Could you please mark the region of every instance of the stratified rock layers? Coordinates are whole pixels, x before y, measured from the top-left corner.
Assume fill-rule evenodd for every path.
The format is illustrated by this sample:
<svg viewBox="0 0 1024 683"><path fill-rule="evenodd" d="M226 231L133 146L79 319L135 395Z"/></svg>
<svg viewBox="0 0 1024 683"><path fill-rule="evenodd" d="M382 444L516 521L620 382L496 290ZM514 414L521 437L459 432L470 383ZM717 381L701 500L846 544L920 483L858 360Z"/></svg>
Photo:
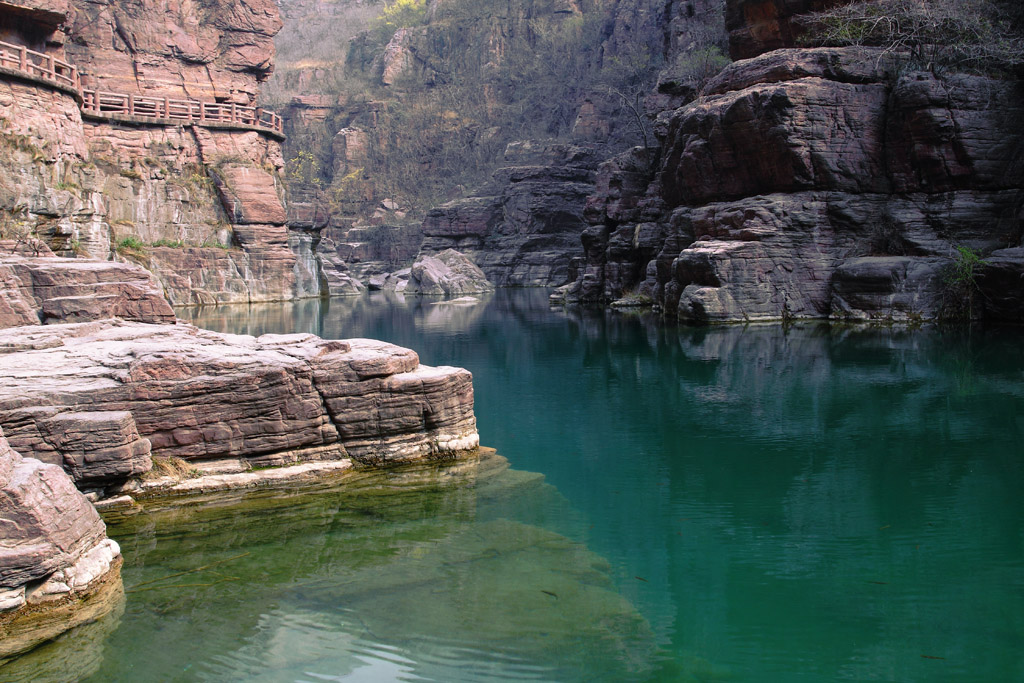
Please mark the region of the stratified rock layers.
<svg viewBox="0 0 1024 683"><path fill-rule="evenodd" d="M628 158L610 161L598 174L599 193L588 201L587 267L569 295L584 299L612 299L636 284L678 318L700 321L835 317L861 319L925 319L940 316L944 306L943 273L961 245L986 251L1019 244L1024 177L1018 122L1024 113L1015 83L974 76L933 74L897 68L892 58L878 51L824 48L779 50L730 66L708 86L709 96L658 118L661 166L647 177Z"/></svg>
<svg viewBox="0 0 1024 683"><path fill-rule="evenodd" d="M104 524L90 502L77 489L62 469L13 452L0 432L0 659L22 652L75 626L95 619L111 610L122 595L119 574L121 560L118 544L106 538Z"/></svg>
<svg viewBox="0 0 1024 683"><path fill-rule="evenodd" d="M571 280L571 259L580 256L579 235L586 226L581 210L587 196L594 192L594 172L597 162L594 146L525 142L508 144L505 154L506 166L497 170L490 183L475 196L453 201L430 210L423 221L424 253L435 253L451 248L468 255L495 284L507 286L558 286Z"/></svg>
<svg viewBox="0 0 1024 683"><path fill-rule="evenodd" d="M22 452L67 467L83 487L100 487L121 482L147 467L149 454L193 460L235 458L257 465L350 457L361 462L378 463L451 455L477 447L471 374L459 368L421 366L414 351L371 340L325 341L311 335L249 337L217 334L186 325L154 325L111 321L10 329L0 332L0 383L6 388L0 402L0 420L12 444ZM101 422L108 437L100 447L86 452L74 432Z"/></svg>
<svg viewBox="0 0 1024 683"><path fill-rule="evenodd" d="M0 208L5 213L0 232L4 237L43 242L58 254L133 260L155 273L169 299L176 304L279 300L320 293L296 286L303 270L289 246L280 177L284 164L277 133L218 121L158 120L80 109L81 93L69 86L5 73L0 80ZM67 12L67 35L57 32L47 44L55 56L75 64L82 76L82 86L125 96L251 106L259 85L271 72L273 37L281 25L275 4L261 0L199 4L157 0L134 4L99 2L59 6L55 18ZM16 22L11 35L39 30L32 16Z"/></svg>

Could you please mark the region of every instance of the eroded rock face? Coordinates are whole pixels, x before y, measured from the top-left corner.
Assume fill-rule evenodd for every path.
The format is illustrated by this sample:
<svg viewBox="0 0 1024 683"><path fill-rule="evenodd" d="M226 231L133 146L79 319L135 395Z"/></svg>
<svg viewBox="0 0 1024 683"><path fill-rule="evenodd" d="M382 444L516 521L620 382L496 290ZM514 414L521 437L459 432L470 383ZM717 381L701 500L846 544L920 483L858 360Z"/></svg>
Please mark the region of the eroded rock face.
<svg viewBox="0 0 1024 683"><path fill-rule="evenodd" d="M672 315L697 322L818 317L918 320L939 317L944 306L943 274L961 244L986 251L1020 243L1019 208L1024 200L1024 168L1018 160L1022 139L1015 123L1024 113L1015 83L953 73L944 77L899 69L886 55L873 51L825 48L779 50L730 66L709 85L709 97L659 117L657 131L662 143L658 165L644 177L639 157L624 157L605 165L599 173L599 193L588 201L585 266L569 297L611 300L635 285ZM992 315L1006 318L1005 307L993 306ZM999 263L1005 271L1016 252Z"/></svg>
<svg viewBox="0 0 1024 683"><path fill-rule="evenodd" d="M249 105L255 101L258 85L271 74L274 53L273 38L282 26L276 6L271 0L252 0L196 4L172 0L150 0L142 3L128 4L105 1L75 5L69 33L76 38L68 44L67 53L80 66L88 87L115 92L234 102Z"/></svg>
<svg viewBox="0 0 1024 683"><path fill-rule="evenodd" d="M249 337L217 334L185 325L152 325L111 321L5 330L0 333L0 383L6 388L0 403L0 421L14 446L47 462L64 463L82 486L103 486L120 483L144 467L147 441L153 456L172 456L190 460L237 458L256 464L351 457L364 462L384 462L450 455L477 446L471 375L463 369L422 367L414 351L371 340L325 341L310 335ZM103 424L109 439L96 441L88 452L75 431L90 422Z"/></svg>
<svg viewBox="0 0 1024 683"><path fill-rule="evenodd" d="M493 291L494 287L486 278L485 274L466 256L454 250L449 249L441 252L434 256L420 256L410 269L409 280L404 292L414 294L457 295Z"/></svg>
<svg viewBox="0 0 1024 683"><path fill-rule="evenodd" d="M594 192L595 170L599 161L594 147L525 141L509 144L505 153L506 166L496 171L490 184L474 196L444 204L429 211L423 222L423 253L430 254L452 248L469 256L495 284L503 286L558 286L570 280L571 260L580 255L579 236L586 226L582 215L586 197Z"/></svg>
<svg viewBox="0 0 1024 683"><path fill-rule="evenodd" d="M80 322L114 317L142 322L171 323L175 320L173 311L153 281L150 274L141 267L117 262L39 257L0 256L0 282L4 286L0 295L0 327L62 322Z"/></svg>
<svg viewBox="0 0 1024 683"><path fill-rule="evenodd" d="M211 124L197 127L184 121L168 125L136 120L117 122L81 111L74 90L0 76L0 207L6 211L5 234L36 235L62 256L85 255L98 259L121 258L141 263L156 274L173 303L276 300L320 293L298 289L296 255L289 249L279 177L284 166L279 140L272 134ZM272 38L281 25L274 2L231 1L203 5L160 0L149 4L97 3L43 3L59 13L68 12L66 50L57 53L79 68L86 88L138 96L254 104L258 86L269 75L273 51ZM135 244L164 245L142 250L119 250L118 245L129 237Z"/></svg>
<svg viewBox="0 0 1024 683"><path fill-rule="evenodd" d="M5 438L0 433L0 659L22 652L75 626L95 619L111 609L120 595L120 552L116 542L106 538L105 526L90 502L77 490L68 475L59 467L21 456L10 448Z"/></svg>

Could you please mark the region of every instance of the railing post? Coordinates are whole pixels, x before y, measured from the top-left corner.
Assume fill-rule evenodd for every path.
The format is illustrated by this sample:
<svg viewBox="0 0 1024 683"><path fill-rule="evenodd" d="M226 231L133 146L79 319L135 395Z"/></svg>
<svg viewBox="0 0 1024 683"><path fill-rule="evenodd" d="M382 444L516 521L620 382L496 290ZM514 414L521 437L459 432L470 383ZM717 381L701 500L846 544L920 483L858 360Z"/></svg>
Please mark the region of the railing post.
<svg viewBox="0 0 1024 683"><path fill-rule="evenodd" d="M163 118L169 118L169 100L166 96L163 99L164 106L163 111Z"/></svg>
<svg viewBox="0 0 1024 683"><path fill-rule="evenodd" d="M27 48L23 46L19 48L19 67L21 71L26 72L28 71Z"/></svg>
<svg viewBox="0 0 1024 683"><path fill-rule="evenodd" d="M128 94L128 116L135 116L135 98L133 94Z"/></svg>
<svg viewBox="0 0 1024 683"><path fill-rule="evenodd" d="M237 107L236 103L232 102L230 112L230 119L232 123L237 122Z"/></svg>
<svg viewBox="0 0 1024 683"><path fill-rule="evenodd" d="M201 101L199 104L200 122L205 123L206 119L206 103Z"/></svg>
<svg viewBox="0 0 1024 683"><path fill-rule="evenodd" d="M72 87L77 91L81 91L80 81L80 77L78 73L76 65L71 65L71 75Z"/></svg>

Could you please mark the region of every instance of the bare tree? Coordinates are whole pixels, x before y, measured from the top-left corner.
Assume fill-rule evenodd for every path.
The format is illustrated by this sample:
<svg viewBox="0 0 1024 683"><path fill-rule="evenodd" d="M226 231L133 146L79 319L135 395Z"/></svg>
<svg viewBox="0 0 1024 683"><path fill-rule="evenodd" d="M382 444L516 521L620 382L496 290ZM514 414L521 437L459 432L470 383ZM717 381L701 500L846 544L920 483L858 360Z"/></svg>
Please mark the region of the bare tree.
<svg viewBox="0 0 1024 683"><path fill-rule="evenodd" d="M1020 12L1016 5L998 0L860 0L860 1L804 16L800 22L808 27L809 42L824 45L838 45L879 46L891 52L906 54L921 67L932 69L942 66L988 70L993 69L1012 70L1024 64L1024 41L1013 25Z"/></svg>

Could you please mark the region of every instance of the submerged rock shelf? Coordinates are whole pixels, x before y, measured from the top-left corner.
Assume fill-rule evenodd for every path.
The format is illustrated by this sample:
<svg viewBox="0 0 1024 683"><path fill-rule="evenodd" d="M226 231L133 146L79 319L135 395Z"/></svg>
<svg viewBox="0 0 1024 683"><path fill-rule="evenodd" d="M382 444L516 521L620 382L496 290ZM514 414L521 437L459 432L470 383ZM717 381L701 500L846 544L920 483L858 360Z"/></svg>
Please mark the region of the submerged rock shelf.
<svg viewBox="0 0 1024 683"><path fill-rule="evenodd" d="M125 264L66 259L10 257L0 264L0 276L8 283L0 315L0 337L0 435L0 498L2 549L0 553L0 658L16 654L112 610L120 592L120 553L89 500L114 508L135 506L133 498L195 495L228 490L314 484L352 468L353 462L377 466L428 458L450 459L478 447L471 374L461 368L424 366L412 350L368 339L324 340L309 334L246 336L209 332L177 320L147 271ZM158 476L151 473L155 459L166 476Z"/></svg>

